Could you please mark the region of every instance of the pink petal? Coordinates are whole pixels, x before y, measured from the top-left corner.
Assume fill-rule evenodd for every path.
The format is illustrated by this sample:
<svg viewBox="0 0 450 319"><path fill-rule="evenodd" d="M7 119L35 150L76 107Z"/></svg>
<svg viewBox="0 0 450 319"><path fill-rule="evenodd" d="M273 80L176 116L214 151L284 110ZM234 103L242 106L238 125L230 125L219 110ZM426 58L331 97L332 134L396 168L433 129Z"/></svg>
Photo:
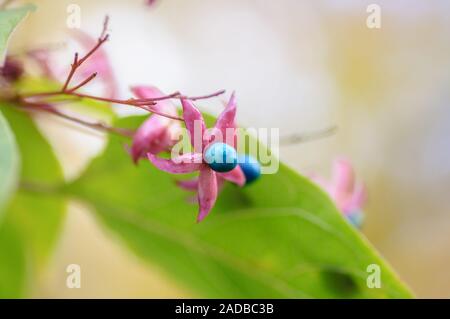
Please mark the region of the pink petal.
<svg viewBox="0 0 450 319"><path fill-rule="evenodd" d="M219 140L215 139L215 141L227 143L235 147L235 132L236 126L235 121L237 106L236 108L235 96L234 92L233 92L225 108L222 112L218 117L215 124L214 128L220 132L222 138ZM216 134L213 131L212 135Z"/></svg>
<svg viewBox="0 0 450 319"><path fill-rule="evenodd" d="M354 187L354 174L353 169L349 161L342 159L336 159L333 164L333 176L332 181L333 189L333 193L336 198L340 198L349 196L352 192Z"/></svg>
<svg viewBox="0 0 450 319"><path fill-rule="evenodd" d="M219 193L222 189L225 182L225 179L224 178L219 176L217 172L216 175L217 185L218 191Z"/></svg>
<svg viewBox="0 0 450 319"><path fill-rule="evenodd" d="M177 174L181 174L193 172L199 170L202 165L202 154L196 153L192 153L184 154L174 159L168 159L160 158L150 153L147 154L149 160L159 169L170 173Z"/></svg>
<svg viewBox="0 0 450 319"><path fill-rule="evenodd" d="M135 96L141 99L148 99L162 97L166 95L157 88L153 86L134 86L130 88ZM175 105L168 99L159 101L154 105L153 104L151 108L159 112L173 116L177 116L177 109Z"/></svg>
<svg viewBox="0 0 450 319"><path fill-rule="evenodd" d="M238 164L234 169L228 172L222 173L217 173L217 175L226 180L236 184L240 186L244 186L246 181L245 176L240 166Z"/></svg>
<svg viewBox="0 0 450 319"><path fill-rule="evenodd" d="M354 211L361 210L363 206L367 200L367 193L366 189L363 184L358 184L355 188L354 192L353 193L346 204L344 208L345 213L346 212L350 212Z"/></svg>
<svg viewBox="0 0 450 319"><path fill-rule="evenodd" d="M216 201L217 197L217 184L216 175L214 171L207 166L203 165L200 170L199 181L198 195L199 209L199 213L197 218L197 222L202 221L209 213L213 207Z"/></svg>
<svg viewBox="0 0 450 319"><path fill-rule="evenodd" d="M181 99L183 110L183 116L185 123L187 131L188 130L190 137L192 146L194 147L194 151L201 154L203 147L203 141L204 133L206 129L204 120L202 115L200 111L195 107L191 101L183 99Z"/></svg>
<svg viewBox="0 0 450 319"><path fill-rule="evenodd" d="M198 178L194 178L196 179L188 180L181 180L177 181L177 185L183 189L189 191L197 191L198 189L199 181L198 183Z"/></svg>
<svg viewBox="0 0 450 319"><path fill-rule="evenodd" d="M156 155L162 151L169 150L176 142L181 129L180 122L153 113L150 118L143 123L135 135L133 142L132 155L135 162L141 157L146 155L149 152ZM154 98L164 96L162 92L156 88L151 86L137 86L130 88L138 98ZM154 105L155 110L169 115L176 116L177 112L176 106L168 100L163 100Z"/></svg>
<svg viewBox="0 0 450 319"><path fill-rule="evenodd" d="M167 123L158 116L153 115L148 118L139 128L134 135L131 150L131 154L134 162L136 163L140 158L145 156L148 153L157 154L162 151L166 149L167 146L164 139L165 132L167 128Z"/></svg>
<svg viewBox="0 0 450 319"><path fill-rule="evenodd" d="M188 180L180 180L176 182L179 187L187 191L193 191L197 192L198 190L198 178L194 178L196 179ZM218 192L223 188L223 185L225 181L226 180L222 177L216 172L216 173L217 186Z"/></svg>

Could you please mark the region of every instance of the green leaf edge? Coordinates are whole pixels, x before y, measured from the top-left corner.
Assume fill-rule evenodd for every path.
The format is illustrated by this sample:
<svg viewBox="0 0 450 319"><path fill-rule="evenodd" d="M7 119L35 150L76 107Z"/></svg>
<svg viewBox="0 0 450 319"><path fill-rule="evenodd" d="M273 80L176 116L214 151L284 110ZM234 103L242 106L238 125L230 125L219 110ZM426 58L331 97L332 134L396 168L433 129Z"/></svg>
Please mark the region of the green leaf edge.
<svg viewBox="0 0 450 319"><path fill-rule="evenodd" d="M25 4L27 5L18 8L2 10L0 12L0 66L3 66L6 56L8 45L10 39L12 34L17 27L26 17L30 12L36 11L36 6L33 4Z"/></svg>
<svg viewBox="0 0 450 319"><path fill-rule="evenodd" d="M14 192L17 187L18 182L19 178L19 164L20 158L14 134L13 133L9 124L0 110L0 136L3 135L8 145L9 150L8 155L4 153L0 154L0 160L4 161L3 160L5 156L10 158L5 160L9 162L9 168L6 173L3 180L0 181L1 185L0 186L1 190L0 195L0 224L3 217L2 213L7 204L8 201Z"/></svg>
<svg viewBox="0 0 450 319"><path fill-rule="evenodd" d="M362 246L366 249L370 257L380 265L383 270L387 272L391 279L395 281L396 289L390 288L391 284L386 287L390 292L394 291L396 292L391 294L397 298L414 298L414 295L409 287L404 283L386 260L382 258L378 252L365 236L348 223L336 207L334 203L322 189L308 179L297 172L288 166L280 162L280 167L281 167L302 180L306 184L313 188L324 197L328 199L328 204L335 208L334 209L337 217L341 219L347 226L346 230L349 235L358 238L361 242ZM64 191L65 194L80 199L93 208L96 215L102 214L96 211L94 203L92 203L90 198L84 198L79 192L77 195L76 184L83 179L84 172L77 179L68 184ZM145 118L142 116L128 116L115 119L119 121L138 117ZM210 123L214 117L204 114L206 123ZM234 218L227 216L223 216L220 218ZM126 240L122 239L126 246L128 246ZM304 210L298 206L293 208ZM90 165L87 166L86 170L89 170ZM102 215L97 217L103 219ZM313 215L312 213L305 211L307 213ZM98 157L103 156L100 153ZM116 232L112 228L111 231ZM103 150L106 151L107 147Z"/></svg>

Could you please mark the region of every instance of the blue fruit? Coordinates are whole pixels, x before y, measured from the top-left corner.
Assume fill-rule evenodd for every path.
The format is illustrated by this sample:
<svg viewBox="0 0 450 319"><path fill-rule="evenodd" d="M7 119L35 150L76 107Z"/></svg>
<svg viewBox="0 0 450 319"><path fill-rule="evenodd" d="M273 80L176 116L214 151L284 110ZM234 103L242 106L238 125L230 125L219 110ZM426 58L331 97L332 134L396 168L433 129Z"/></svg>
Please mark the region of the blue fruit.
<svg viewBox="0 0 450 319"><path fill-rule="evenodd" d="M359 229L361 228L364 220L364 213L360 211L354 211L347 215L347 218L352 225Z"/></svg>
<svg viewBox="0 0 450 319"><path fill-rule="evenodd" d="M246 184L247 184L251 183L259 178L261 174L261 168L259 162L253 157L249 155L239 155L238 160L238 164L241 168L246 178Z"/></svg>
<svg viewBox="0 0 450 319"><path fill-rule="evenodd" d="M210 145L208 147L204 153L204 159L207 164L215 171L220 172L227 172L233 170L237 165L237 153L235 149L228 144L222 143L217 142Z"/></svg>

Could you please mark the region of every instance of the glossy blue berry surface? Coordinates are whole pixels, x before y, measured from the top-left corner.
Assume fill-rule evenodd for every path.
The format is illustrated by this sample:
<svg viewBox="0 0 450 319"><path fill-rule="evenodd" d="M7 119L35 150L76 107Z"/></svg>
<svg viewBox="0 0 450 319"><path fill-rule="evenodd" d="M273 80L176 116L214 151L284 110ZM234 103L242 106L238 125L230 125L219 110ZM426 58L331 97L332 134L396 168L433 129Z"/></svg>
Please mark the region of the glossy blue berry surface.
<svg viewBox="0 0 450 319"><path fill-rule="evenodd" d="M229 145L224 143L218 143L214 143L208 146L208 147L204 153L204 159L207 164L216 172L227 172L233 170L237 165L238 160L237 159L237 153L235 149Z"/></svg>
<svg viewBox="0 0 450 319"><path fill-rule="evenodd" d="M239 155L238 160L238 164L241 168L246 178L246 184L247 184L251 183L259 178L261 174L261 168L259 162L253 157L249 155Z"/></svg>

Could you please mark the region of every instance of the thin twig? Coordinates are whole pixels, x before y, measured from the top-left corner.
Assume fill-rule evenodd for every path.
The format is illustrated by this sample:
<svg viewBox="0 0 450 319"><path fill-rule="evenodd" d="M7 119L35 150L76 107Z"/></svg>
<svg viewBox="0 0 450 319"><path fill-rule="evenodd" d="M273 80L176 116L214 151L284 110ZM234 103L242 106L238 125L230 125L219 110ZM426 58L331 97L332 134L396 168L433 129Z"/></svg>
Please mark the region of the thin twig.
<svg viewBox="0 0 450 319"><path fill-rule="evenodd" d="M72 64L71 65L71 69L60 92L65 92L75 72L78 67L77 65L78 61L78 54L77 51L74 55L74 59Z"/></svg>
<svg viewBox="0 0 450 319"><path fill-rule="evenodd" d="M166 95L160 96L161 97L149 98L138 99L132 98L127 101L133 102L133 103L138 105L143 104L141 105L146 105L150 103L156 104L155 102L171 99L176 99L180 98L181 94L179 91Z"/></svg>
<svg viewBox="0 0 450 319"><path fill-rule="evenodd" d="M100 36L99 39L105 38L107 35L109 23L109 17L107 14L104 19L103 26L103 28Z"/></svg>
<svg viewBox="0 0 450 319"><path fill-rule="evenodd" d="M190 100L195 101L204 99L208 99L210 98L219 96L225 93L227 91L225 90L222 90L215 92L211 94L201 96L193 97L185 96L187 97L182 96L181 98Z"/></svg>
<svg viewBox="0 0 450 319"><path fill-rule="evenodd" d="M116 134L122 136L132 138L134 135L134 131L122 128L118 128L110 126L102 122L94 122L86 121L77 117L72 116L64 113L56 109L51 105L41 104L28 102L28 103L24 105L24 109L28 110L37 111L43 111L73 122L90 128L108 132Z"/></svg>
<svg viewBox="0 0 450 319"><path fill-rule="evenodd" d="M68 89L70 83L79 67L100 48L103 43L109 39L108 28L109 17L106 15L102 31L95 46L88 52L84 56L80 58L78 53L75 53L71 68L61 90L28 94L22 94L19 98L20 102L27 103L45 103L45 101L36 101L36 98L42 97L62 96L66 95L80 98L84 98L111 103L133 106L170 119L183 121L184 119L181 117L171 115L160 112L152 107L154 105L159 101L171 99L188 99L193 101L215 97L225 93L225 90L221 90L207 95L190 97L183 95L178 91L171 94L152 98L147 98L139 99L131 98L126 100L109 98L87 94L79 93L77 91L93 80L96 76L97 73L94 73L74 87Z"/></svg>
<svg viewBox="0 0 450 319"><path fill-rule="evenodd" d="M89 122L76 117L71 116L67 114L61 112L55 109L43 109L47 112L58 116L62 118L90 128L95 129L102 131L105 131L123 136L132 138L134 136L134 132L126 129L113 127L101 122Z"/></svg>
<svg viewBox="0 0 450 319"><path fill-rule="evenodd" d="M305 133L299 134L294 134L287 136L281 137L280 140L280 145L290 145L303 143L319 139L328 137L334 135L337 131L337 126L332 126L325 129L320 130L312 132Z"/></svg>
<svg viewBox="0 0 450 319"><path fill-rule="evenodd" d="M100 48L102 44L108 40L109 36L107 33L109 18L110 17L106 16L104 22L102 31L96 45L80 59L78 53L75 53L73 62L71 65L71 69L61 90L61 92L66 92L67 88L77 69L90 57Z"/></svg>
<svg viewBox="0 0 450 319"><path fill-rule="evenodd" d="M100 101L125 105L133 106L155 114L175 120L183 121L184 119L182 117L174 116L160 112L151 107L156 103L152 101L138 100L131 99L125 100L107 98L86 94L69 91L63 93L59 92L50 92L34 94L26 95L22 95L22 101L27 102L31 99L37 97L44 97L65 95L72 96L80 98L85 98Z"/></svg>
<svg viewBox="0 0 450 319"><path fill-rule="evenodd" d="M79 84L72 88L67 90L66 93L70 93L73 92L82 87L88 83L92 80L97 76L97 72L95 72L88 77Z"/></svg>

